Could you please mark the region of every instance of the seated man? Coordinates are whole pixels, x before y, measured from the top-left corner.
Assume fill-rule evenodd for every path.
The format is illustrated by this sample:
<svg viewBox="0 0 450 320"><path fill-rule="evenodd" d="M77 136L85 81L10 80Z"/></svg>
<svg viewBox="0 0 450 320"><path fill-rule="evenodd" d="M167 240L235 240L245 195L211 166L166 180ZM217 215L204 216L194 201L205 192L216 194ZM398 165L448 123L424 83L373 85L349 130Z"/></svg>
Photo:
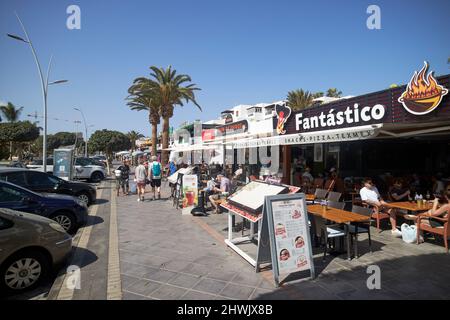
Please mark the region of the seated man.
<svg viewBox="0 0 450 320"><path fill-rule="evenodd" d="M220 213L219 206L219 202L220 196L222 193L226 193L231 191L231 183L229 179L227 178L222 174L217 174L217 180L219 184L220 182L220 188L215 187L214 185L213 192L216 193L208 197L211 203L214 207L215 209L215 213Z"/></svg>
<svg viewBox="0 0 450 320"><path fill-rule="evenodd" d="M378 213L385 209L390 216L390 220L392 228L391 233L397 237L401 237L401 232L397 229L396 220L396 211L392 208L387 209L387 207L387 203L382 199L377 189L374 185L371 179L365 179L363 183L364 187L360 191L361 200L374 207L375 213L379 214Z"/></svg>
<svg viewBox="0 0 450 320"><path fill-rule="evenodd" d="M390 195L393 201L395 202L406 201L410 201L411 199L410 195L410 191L408 188L404 188L401 180L397 179L398 180L395 180L392 188L390 191Z"/></svg>

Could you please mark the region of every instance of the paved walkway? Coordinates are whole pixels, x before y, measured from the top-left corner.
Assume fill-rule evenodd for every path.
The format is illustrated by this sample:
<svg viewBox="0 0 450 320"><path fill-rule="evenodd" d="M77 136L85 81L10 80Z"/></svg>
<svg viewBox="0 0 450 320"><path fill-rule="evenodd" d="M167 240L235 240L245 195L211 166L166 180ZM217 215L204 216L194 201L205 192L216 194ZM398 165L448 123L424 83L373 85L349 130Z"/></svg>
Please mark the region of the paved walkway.
<svg viewBox="0 0 450 320"><path fill-rule="evenodd" d="M194 300L229 299L450 299L450 255L446 254L440 239L435 243L429 242L419 245L405 243L400 239L392 237L389 231L379 233L372 227L373 253L369 253L366 235L360 237L359 246L360 258L349 261L345 260L346 255L330 256L323 263L321 249L313 248L317 279L313 280L301 280L290 277L288 282L280 288L274 287L271 269L255 274L253 267L225 245L224 240L227 235L227 214L196 217L181 214L181 210L173 208L171 200L167 200L168 188L163 189L163 199L151 202L149 193L145 202L137 202L137 195L116 197L112 188L115 181L104 181L99 188L99 203L91 207L88 225L78 231L74 242L76 246L70 264L80 266L80 289L69 289L66 284L70 282L71 275L62 270L48 293L49 284L37 289L35 297L31 292L15 299L63 299L72 300L129 299L190 299ZM366 283L368 277L367 270L368 265L378 265L381 271L381 290L368 290ZM248 244L242 248L252 255L256 255L256 245ZM241 221L238 217L236 235L240 235Z"/></svg>
<svg viewBox="0 0 450 320"><path fill-rule="evenodd" d="M181 215L181 210L173 209L171 201L163 200L136 202L136 196L118 198L119 242L123 299L424 299L450 299L450 275L447 271L450 266L450 257L445 253L441 242L417 245L404 243L401 239L393 238L389 231L379 233L372 227L373 253L369 253L367 237L362 235L359 240L360 258L349 261L345 260L345 254L337 257L329 256L323 263L321 249L314 249L314 253L317 278L312 281L293 280L278 289L274 286L271 270L256 274L250 264L226 247L223 241L227 235L227 214L211 215L204 217L196 217ZM381 290L368 290L366 282L368 277L367 266L376 264L381 269ZM251 253L256 254L256 246L249 244L245 250ZM166 188L163 198L168 196Z"/></svg>

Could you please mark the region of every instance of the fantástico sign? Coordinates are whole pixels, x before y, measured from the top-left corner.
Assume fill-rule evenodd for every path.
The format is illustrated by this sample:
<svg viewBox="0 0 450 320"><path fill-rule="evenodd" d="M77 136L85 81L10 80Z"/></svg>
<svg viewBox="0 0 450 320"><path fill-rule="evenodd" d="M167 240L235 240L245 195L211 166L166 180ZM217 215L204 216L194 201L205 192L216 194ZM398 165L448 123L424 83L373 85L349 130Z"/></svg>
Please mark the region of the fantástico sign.
<svg viewBox="0 0 450 320"><path fill-rule="evenodd" d="M359 104L355 103L353 107L354 108L348 107L343 111L336 112L333 108L326 112L322 111L318 116L304 117L302 112L295 115L296 130L300 131L313 129L322 130L329 128L339 127L343 125L346 126L360 123L364 124L373 120L382 120L386 113L385 107L381 104L377 104L372 107L367 106L360 108Z"/></svg>
<svg viewBox="0 0 450 320"><path fill-rule="evenodd" d="M425 61L422 69L418 73L416 71L409 82L406 89L398 100L407 111L415 115L424 115L429 113L436 109L441 102L443 97L448 93L448 89L439 84L433 76L433 72L427 73L428 67L428 63Z"/></svg>

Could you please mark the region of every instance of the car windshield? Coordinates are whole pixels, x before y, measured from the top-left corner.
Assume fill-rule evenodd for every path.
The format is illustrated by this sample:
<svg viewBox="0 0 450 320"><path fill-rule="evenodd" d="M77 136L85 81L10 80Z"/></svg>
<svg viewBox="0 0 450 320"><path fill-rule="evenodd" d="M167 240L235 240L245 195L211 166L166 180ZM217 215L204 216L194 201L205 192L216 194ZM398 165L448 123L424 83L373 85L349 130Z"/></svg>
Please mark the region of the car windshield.
<svg viewBox="0 0 450 320"><path fill-rule="evenodd" d="M39 197L43 197L44 196L40 193L30 190L14 184L6 183L4 184L8 186L12 185L16 188L20 190L20 192L26 193L29 194Z"/></svg>

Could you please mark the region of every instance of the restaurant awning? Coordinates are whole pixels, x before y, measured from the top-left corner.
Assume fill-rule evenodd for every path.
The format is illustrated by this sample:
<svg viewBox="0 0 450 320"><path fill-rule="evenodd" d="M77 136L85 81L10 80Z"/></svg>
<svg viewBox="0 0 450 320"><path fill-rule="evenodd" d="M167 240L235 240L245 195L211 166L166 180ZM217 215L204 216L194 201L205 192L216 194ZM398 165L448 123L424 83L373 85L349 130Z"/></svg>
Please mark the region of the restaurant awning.
<svg viewBox="0 0 450 320"><path fill-rule="evenodd" d="M227 143L235 148L246 148L266 146L283 145L311 144L349 141L361 140L374 138L379 134L380 130L383 126L382 124L375 124L373 125L361 126L332 130L328 130L295 134L266 137L248 140L243 139Z"/></svg>

